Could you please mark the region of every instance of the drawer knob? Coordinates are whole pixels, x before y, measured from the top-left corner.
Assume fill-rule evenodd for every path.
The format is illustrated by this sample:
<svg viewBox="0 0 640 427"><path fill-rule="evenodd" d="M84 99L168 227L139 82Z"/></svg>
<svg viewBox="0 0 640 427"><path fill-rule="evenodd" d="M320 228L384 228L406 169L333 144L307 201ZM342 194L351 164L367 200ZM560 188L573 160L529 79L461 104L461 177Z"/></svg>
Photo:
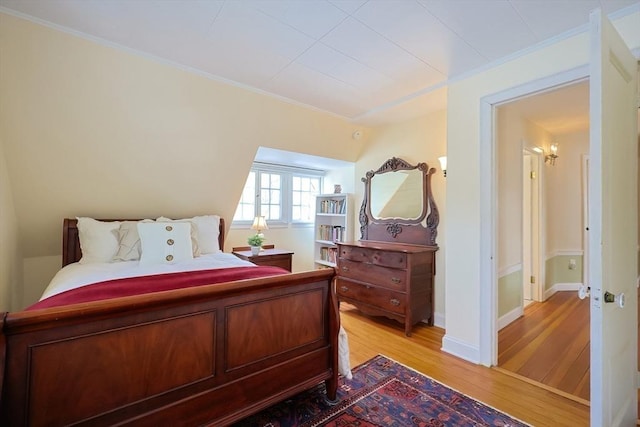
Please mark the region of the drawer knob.
<svg viewBox="0 0 640 427"><path fill-rule="evenodd" d="M341 291L346 292L350 291L348 290L350 289L346 286L341 286Z"/></svg>
<svg viewBox="0 0 640 427"><path fill-rule="evenodd" d="M349 271L349 268L346 266L342 266L342 270L345 271Z"/></svg>
<svg viewBox="0 0 640 427"><path fill-rule="evenodd" d="M399 306L400 305L400 301L397 299L394 298L390 300L390 303L395 306Z"/></svg>
<svg viewBox="0 0 640 427"><path fill-rule="evenodd" d="M391 277L391 280L392 282L397 284L401 282L401 279L393 277L392 279Z"/></svg>

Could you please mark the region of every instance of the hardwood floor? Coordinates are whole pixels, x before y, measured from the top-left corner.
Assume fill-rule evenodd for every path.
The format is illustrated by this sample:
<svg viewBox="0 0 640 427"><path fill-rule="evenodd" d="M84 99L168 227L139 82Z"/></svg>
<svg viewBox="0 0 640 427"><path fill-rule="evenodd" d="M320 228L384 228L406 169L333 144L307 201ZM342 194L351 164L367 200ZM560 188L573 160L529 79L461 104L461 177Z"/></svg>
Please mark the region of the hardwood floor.
<svg viewBox="0 0 640 427"><path fill-rule="evenodd" d="M580 300L574 292L556 292L544 303L533 302L526 307L524 315L501 330L498 335L498 367L577 397L589 402L590 372L590 328L589 299Z"/></svg>
<svg viewBox="0 0 640 427"><path fill-rule="evenodd" d="M589 407L577 402L507 374L499 370L478 365L465 361L440 350L444 333L443 329L420 324L414 327L412 337L405 337L402 324L380 317L367 317L351 306L342 302L340 311L342 323L348 335L351 354L350 358L353 368L378 354L382 354L393 359L478 400L535 426L573 427L589 425Z"/></svg>
<svg viewBox="0 0 640 427"><path fill-rule="evenodd" d="M588 299L582 300L576 298L575 292L558 292L543 303L532 303L525 308L525 315L499 331L498 358L498 366L502 369L567 394L578 401L587 404L590 399L590 308ZM640 372L640 316L638 316L638 368ZM640 415L640 389L638 395L638 412ZM637 300L640 309L640 293Z"/></svg>

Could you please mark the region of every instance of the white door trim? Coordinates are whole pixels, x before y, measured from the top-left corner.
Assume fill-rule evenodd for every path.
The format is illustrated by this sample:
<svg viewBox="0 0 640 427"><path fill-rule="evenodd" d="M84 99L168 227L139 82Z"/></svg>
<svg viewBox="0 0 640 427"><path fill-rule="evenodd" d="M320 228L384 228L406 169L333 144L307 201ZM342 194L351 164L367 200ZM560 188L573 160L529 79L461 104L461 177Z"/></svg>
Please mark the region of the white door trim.
<svg viewBox="0 0 640 427"><path fill-rule="evenodd" d="M480 363L487 366L497 366L497 270L496 255L497 233L496 220L497 210L496 153L495 130L496 117L494 113L497 106L530 94L556 89L560 87L576 83L589 77L589 69L587 63L585 65L541 79L535 80L513 88L483 97L480 101L480 198L480 212L481 216L480 235L480 336L479 349Z"/></svg>
<svg viewBox="0 0 640 427"><path fill-rule="evenodd" d="M583 154L581 159L582 163L582 196L583 220L582 225L583 247L583 278L582 283L586 288L590 287L588 267L589 267L589 232L588 234L589 220L588 206L589 198L588 196L589 192L589 178L588 174L589 162L589 154Z"/></svg>
<svg viewBox="0 0 640 427"><path fill-rule="evenodd" d="M533 300L535 293L530 278L538 276L534 272L535 268L532 261L533 243L533 217L532 174L536 173L532 167L532 154L527 148L523 148L522 161L522 253L522 277L523 299L521 307L524 307L524 300Z"/></svg>

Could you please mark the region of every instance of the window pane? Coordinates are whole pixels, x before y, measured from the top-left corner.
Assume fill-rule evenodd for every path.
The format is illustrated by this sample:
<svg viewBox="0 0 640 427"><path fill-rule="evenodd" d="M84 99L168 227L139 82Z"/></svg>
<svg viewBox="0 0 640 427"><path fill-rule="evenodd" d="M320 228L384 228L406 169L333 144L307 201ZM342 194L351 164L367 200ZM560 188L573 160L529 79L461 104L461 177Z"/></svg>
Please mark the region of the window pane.
<svg viewBox="0 0 640 427"><path fill-rule="evenodd" d="M278 173L262 172L260 174L260 198L259 203L261 215L264 215L267 220L280 220L281 204L282 203L281 196L282 175ZM274 210L273 206L277 206L278 209Z"/></svg>
<svg viewBox="0 0 640 427"><path fill-rule="evenodd" d="M314 211L315 197L318 193L320 178L310 177L299 177L301 185L299 189L294 189L292 192L292 220L300 222L311 222L314 220L313 215Z"/></svg>
<svg viewBox="0 0 640 427"><path fill-rule="evenodd" d="M315 210L315 195L319 194L322 178L318 176L306 175L302 170L300 174L269 167L262 168L256 165L250 172L242 192L238 205L234 214L234 221L252 221L255 215L264 215L267 221L280 221L313 222ZM286 189L288 193L282 193Z"/></svg>
<svg viewBox="0 0 640 427"><path fill-rule="evenodd" d="M270 196L270 191L267 189L262 189L261 192L261 204L263 205L267 205L269 204L271 199Z"/></svg>

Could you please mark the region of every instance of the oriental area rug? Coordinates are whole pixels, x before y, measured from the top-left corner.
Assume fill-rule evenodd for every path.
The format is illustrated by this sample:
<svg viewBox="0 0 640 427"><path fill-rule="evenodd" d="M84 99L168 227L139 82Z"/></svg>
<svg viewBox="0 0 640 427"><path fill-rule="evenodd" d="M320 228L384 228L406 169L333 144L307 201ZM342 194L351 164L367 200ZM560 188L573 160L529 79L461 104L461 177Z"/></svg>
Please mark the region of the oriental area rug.
<svg viewBox="0 0 640 427"><path fill-rule="evenodd" d="M383 356L379 355L353 370L353 380L348 380L340 376L338 392L339 403L333 406L328 405L324 399L324 383L243 420L234 426L241 427L256 426L267 427L302 427L325 426L345 427L350 426L368 427L409 426L425 427L456 426L529 426L527 424L477 401L417 372Z"/></svg>

